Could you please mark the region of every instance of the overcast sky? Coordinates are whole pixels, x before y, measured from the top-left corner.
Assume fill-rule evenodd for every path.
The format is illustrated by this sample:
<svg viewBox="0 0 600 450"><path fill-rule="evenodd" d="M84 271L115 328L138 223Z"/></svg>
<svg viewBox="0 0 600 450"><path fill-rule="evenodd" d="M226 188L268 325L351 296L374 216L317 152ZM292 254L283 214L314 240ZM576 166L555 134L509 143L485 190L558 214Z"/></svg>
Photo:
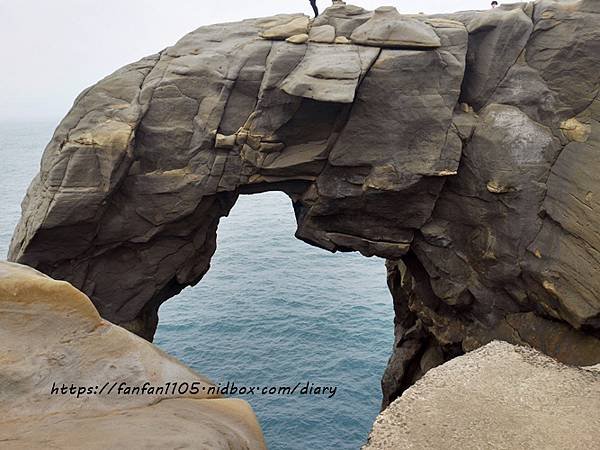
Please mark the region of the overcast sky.
<svg viewBox="0 0 600 450"><path fill-rule="evenodd" d="M0 119L58 119L66 114L77 94L85 88L124 65L156 52L174 43L185 34L202 25L284 13L311 12L309 0L221 0L217 1L167 0L0 0L0 42L2 46L0 70ZM385 0L356 0L351 3L370 9L385 5L395 5L400 12L417 13L449 12L468 9L484 9L490 7L487 0L464 0L454 1L432 0L395 1ZM330 5L330 1L318 0L320 8Z"/></svg>

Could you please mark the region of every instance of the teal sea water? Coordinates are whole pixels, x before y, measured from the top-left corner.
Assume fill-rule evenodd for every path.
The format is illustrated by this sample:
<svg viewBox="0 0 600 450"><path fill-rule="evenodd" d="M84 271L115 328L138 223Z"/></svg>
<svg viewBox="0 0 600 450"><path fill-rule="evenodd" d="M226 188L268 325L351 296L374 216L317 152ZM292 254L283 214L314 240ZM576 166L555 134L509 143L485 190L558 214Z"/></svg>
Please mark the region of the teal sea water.
<svg viewBox="0 0 600 450"><path fill-rule="evenodd" d="M357 254L334 254L312 247L294 238L295 221L290 200L280 192L241 197L230 216L223 219L219 228L218 247L209 272L198 286L189 288L162 306L160 313L161 320L155 341L158 346L218 383L234 382L239 386L280 386L313 383L317 386L335 386L338 390L333 398L310 396L245 395L241 397L251 403L261 423L270 450L358 449L365 441L381 403L380 382L393 342L393 311L391 298L385 283L385 268L382 260L365 258ZM26 123L0 123L0 158L4 175L1 179L0 252L6 256L11 235L20 215L20 202L29 183L37 171L41 154L53 131L54 122Z"/></svg>

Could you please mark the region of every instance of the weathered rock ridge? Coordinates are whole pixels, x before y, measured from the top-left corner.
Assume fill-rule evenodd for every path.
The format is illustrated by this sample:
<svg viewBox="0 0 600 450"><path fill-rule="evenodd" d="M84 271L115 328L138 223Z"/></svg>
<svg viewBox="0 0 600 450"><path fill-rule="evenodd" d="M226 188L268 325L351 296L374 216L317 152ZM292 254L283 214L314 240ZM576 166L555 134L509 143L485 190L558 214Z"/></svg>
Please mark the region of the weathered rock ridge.
<svg viewBox="0 0 600 450"><path fill-rule="evenodd" d="M0 407L4 414L0 419L0 446L5 449L125 448L129 449L174 448L265 450L266 446L256 417L247 403L237 399L223 399L209 393L208 388L214 384L163 353L151 344L125 330L102 319L88 298L68 283L51 279L33 269L0 261L0 363ZM112 383L140 389L146 382L152 387L165 389L166 383L197 384L198 393L172 391L151 395L127 395ZM76 386L75 393L58 393L62 386Z"/></svg>
<svg viewBox="0 0 600 450"><path fill-rule="evenodd" d="M9 257L59 279L68 280L92 299L102 316L151 340L161 303L204 277L214 252L219 219L228 214L239 195L280 189L291 197L298 222L297 238L331 251L354 251L387 259L396 315L396 344L383 382L385 406L430 368L495 339L530 345L567 363L590 365L600 362L600 140L600 3L592 0L568 1L539 0L481 12L465 12L442 16L402 16L390 7L372 13L351 5L336 4L312 23L304 16L288 15L199 28L168 49L121 69L82 93L45 150L40 171L23 202L23 217L15 233Z"/></svg>

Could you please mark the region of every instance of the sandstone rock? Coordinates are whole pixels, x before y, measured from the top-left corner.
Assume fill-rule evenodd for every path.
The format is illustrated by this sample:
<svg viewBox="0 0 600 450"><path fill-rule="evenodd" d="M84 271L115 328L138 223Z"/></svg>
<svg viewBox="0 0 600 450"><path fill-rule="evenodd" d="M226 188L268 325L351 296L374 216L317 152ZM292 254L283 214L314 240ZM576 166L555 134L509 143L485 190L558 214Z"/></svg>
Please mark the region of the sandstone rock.
<svg viewBox="0 0 600 450"><path fill-rule="evenodd" d="M308 34L303 33L305 34L298 34L290 37L286 39L286 43L287 42L294 44L302 44L306 43L309 39L309 38Z"/></svg>
<svg viewBox="0 0 600 450"><path fill-rule="evenodd" d="M333 43L336 37L336 31L334 27L330 25L324 25L320 26L313 26L310 31L309 38L310 42L323 43L329 44Z"/></svg>
<svg viewBox="0 0 600 450"><path fill-rule="evenodd" d="M580 121L575 118L571 118L561 124L561 129L563 133L570 141L574 141L578 142L583 143L587 141L590 135L591 131L591 126L580 122Z"/></svg>
<svg viewBox="0 0 600 450"><path fill-rule="evenodd" d="M59 126L42 159L41 169L23 203L23 216L12 240L10 258L72 283L90 296L102 316L151 340L160 304L203 278L215 250L217 226L241 194L280 190L291 197L298 225L297 238L331 251L356 251L389 259L388 275L396 313L396 341L384 382L384 405L392 401L433 366L498 339L533 346L567 363L593 365L600 363L600 284L598 178L600 60L598 16L594 3L541 0L532 5L521 3L493 11L466 12L440 16L400 16L389 7L374 14L356 6L336 4L313 22L313 27L333 26L336 38L361 35L369 45L293 44L283 41L289 32L307 34L306 18L291 14L202 28L190 33L172 47L122 69L85 91ZM279 40L260 38L268 31ZM402 47L388 49L389 39Z"/></svg>
<svg viewBox="0 0 600 450"><path fill-rule="evenodd" d="M348 5L339 3L335 3L314 20L313 27L326 25L330 25L335 28L337 36L342 36L349 38L353 31L358 27L363 24L371 18L372 13L360 7L353 5Z"/></svg>
<svg viewBox="0 0 600 450"><path fill-rule="evenodd" d="M53 280L28 267L1 262L0 267L0 334L3 344L0 354L0 405L7 414L0 421L0 440L5 448L67 448L75 445L96 449L111 447L144 448L151 446L171 447L191 444L197 448L216 449L221 448L266 449L257 421L248 404L239 400L225 400L207 392L212 383L166 355L146 341L102 319L88 298L68 283ZM118 395L118 388L111 388L114 382L140 387L145 383L164 387L168 382L196 383L199 392L182 394L170 392L157 395ZM103 394L61 395L51 393L53 386L72 385L102 389L108 383Z"/></svg>
<svg viewBox="0 0 600 450"><path fill-rule="evenodd" d="M379 7L375 12L371 19L356 29L355 29L350 38L353 42L364 45L392 48L437 48L441 46L440 40L431 27L424 23L410 18L401 16L394 7Z"/></svg>
<svg viewBox="0 0 600 450"><path fill-rule="evenodd" d="M465 21L469 35L469 50L467 56L467 67L461 95L464 100L479 110L486 104L509 69L514 65L527 43L533 29L533 25L530 18L520 9L507 10L494 9L482 13L474 14Z"/></svg>
<svg viewBox="0 0 600 450"><path fill-rule="evenodd" d="M368 443L363 450L463 448L548 449L569 449L594 448L600 437L600 373L565 366L533 350L500 342L495 342L468 355L460 357L432 370L421 380L407 391L377 418Z"/></svg>
<svg viewBox="0 0 600 450"><path fill-rule="evenodd" d="M581 3L580 10L582 11L595 13L599 13L600 11L600 6L596 1L592 0L582 0Z"/></svg>
<svg viewBox="0 0 600 450"><path fill-rule="evenodd" d="M337 37L336 37L334 42L337 44L350 44L353 42L344 36L339 36Z"/></svg>
<svg viewBox="0 0 600 450"><path fill-rule="evenodd" d="M555 1L542 1L536 4L534 16L534 31L526 47L525 57L527 64L541 74L549 89L555 96L557 107L554 113L561 120L575 117L589 106L597 95L597 87L600 80L600 75L596 69L600 64L600 31L597 20L597 9L584 2L570 3ZM564 76L568 70L571 76ZM571 53L575 47L576 54Z"/></svg>
<svg viewBox="0 0 600 450"><path fill-rule="evenodd" d="M535 285L537 302L553 317L569 322L576 328L600 326L600 299L597 294L599 262L595 249L600 246L600 237L596 232L600 223L597 213L599 196L598 149L600 145L600 114L594 111L589 131L589 136L585 142L574 141L565 146L552 168L547 181L547 193L542 204L543 218L542 226L528 248L529 252L524 266L529 282ZM534 256L537 251L541 257Z"/></svg>
<svg viewBox="0 0 600 450"><path fill-rule="evenodd" d="M308 47L306 54L300 64L281 84L281 88L284 92L293 96L328 102L353 103L357 86L361 78L370 68L378 54L377 49L367 49L356 46L314 45Z"/></svg>
<svg viewBox="0 0 600 450"><path fill-rule="evenodd" d="M533 119L550 127L554 128L558 126L561 119L556 113L559 108L555 93L550 90L546 82L542 77L539 72L532 68L524 61L520 59L517 63L510 68L505 78L500 83L490 98L488 103L493 103L509 105L517 107Z"/></svg>
<svg viewBox="0 0 600 450"><path fill-rule="evenodd" d="M284 40L290 37L301 34L307 34L308 32L309 18L305 16L295 18L289 22L272 27L261 32L260 36L266 39L280 40Z"/></svg>
<svg viewBox="0 0 600 450"><path fill-rule="evenodd" d="M225 136L221 134L217 134L216 138L215 147L215 148L222 149L233 149L236 144L236 142L237 136L235 135Z"/></svg>

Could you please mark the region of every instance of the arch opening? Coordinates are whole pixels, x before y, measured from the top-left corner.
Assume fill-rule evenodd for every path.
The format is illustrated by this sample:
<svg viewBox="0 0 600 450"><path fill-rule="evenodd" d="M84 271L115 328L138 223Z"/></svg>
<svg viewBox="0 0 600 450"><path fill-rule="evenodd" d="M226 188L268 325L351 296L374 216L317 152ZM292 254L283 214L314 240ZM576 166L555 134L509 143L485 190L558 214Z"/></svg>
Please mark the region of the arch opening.
<svg viewBox="0 0 600 450"><path fill-rule="evenodd" d="M280 191L241 196L229 217L222 219L219 226L217 250L211 262L212 267L197 286L187 289L160 307L160 322L155 338L156 344L225 387L229 381L237 386L278 387L307 383L338 388L332 399L325 395L250 395L240 396L252 404L262 424L269 448L286 449L358 447L363 444L379 410L381 397L380 380L387 363L393 338L393 316L392 301L385 282L385 268L382 260L365 258L358 254L332 254L304 243L294 238L296 224L290 199Z"/></svg>

